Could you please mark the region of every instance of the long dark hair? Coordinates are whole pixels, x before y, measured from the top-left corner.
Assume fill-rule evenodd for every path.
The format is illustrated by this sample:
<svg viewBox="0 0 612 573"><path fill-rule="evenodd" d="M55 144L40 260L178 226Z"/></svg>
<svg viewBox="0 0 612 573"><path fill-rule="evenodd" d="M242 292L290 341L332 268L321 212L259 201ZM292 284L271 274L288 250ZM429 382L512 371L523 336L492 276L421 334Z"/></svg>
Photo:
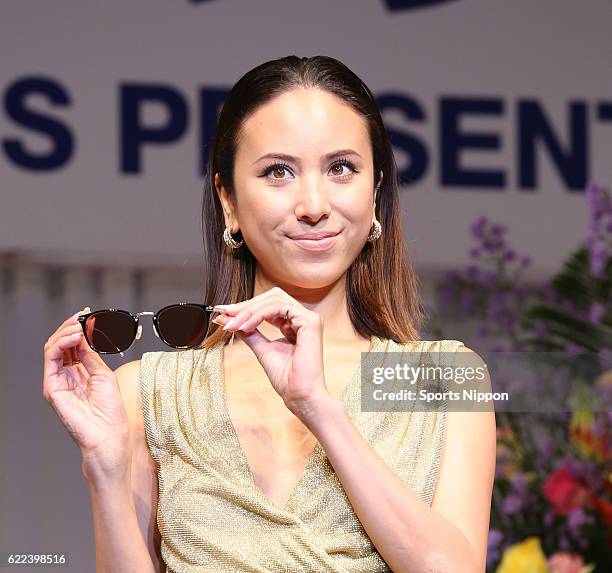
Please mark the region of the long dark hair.
<svg viewBox="0 0 612 573"><path fill-rule="evenodd" d="M231 196L234 192L234 163L240 129L245 119L263 104L287 91L298 88L316 88L324 90L342 99L366 119L373 151L374 173L373 188L382 170L383 181L377 195L376 216L382 227L382 235L373 243L367 243L347 271L346 290L348 312L355 330L364 337L377 336L402 342L417 341L425 314L419 299L417 278L410 263L402 230L396 166L390 142L378 106L369 88L343 63L328 56L300 57L292 55L261 64L244 74L233 87L225 101L212 139L204 181L202 215L205 279L205 304L228 304L250 299L254 294L256 260L245 243L238 249L228 249L222 237L225 227L222 206L214 185L215 173L219 173L220 181ZM211 333L201 346L210 347L223 339L228 340L231 334L212 323ZM233 238L242 240L240 232Z"/></svg>

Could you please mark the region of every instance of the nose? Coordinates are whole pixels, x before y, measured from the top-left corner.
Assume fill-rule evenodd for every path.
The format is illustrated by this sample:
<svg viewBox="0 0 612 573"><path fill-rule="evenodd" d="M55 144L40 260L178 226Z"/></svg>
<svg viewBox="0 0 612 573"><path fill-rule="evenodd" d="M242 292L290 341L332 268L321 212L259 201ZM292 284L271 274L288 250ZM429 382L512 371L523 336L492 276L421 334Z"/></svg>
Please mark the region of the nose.
<svg viewBox="0 0 612 573"><path fill-rule="evenodd" d="M326 217L330 215L331 208L328 191L324 182L317 178L313 179L305 180L300 188L295 207L295 214L298 219L307 219L316 222L322 217Z"/></svg>

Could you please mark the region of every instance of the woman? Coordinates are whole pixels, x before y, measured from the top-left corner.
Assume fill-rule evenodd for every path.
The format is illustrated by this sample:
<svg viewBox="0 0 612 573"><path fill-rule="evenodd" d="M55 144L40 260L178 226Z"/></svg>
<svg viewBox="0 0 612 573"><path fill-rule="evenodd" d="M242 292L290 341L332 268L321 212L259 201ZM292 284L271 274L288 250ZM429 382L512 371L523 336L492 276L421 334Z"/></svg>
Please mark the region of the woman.
<svg viewBox="0 0 612 573"><path fill-rule="evenodd" d="M232 89L221 112L210 153L203 203L207 303L233 302L220 308L210 335L199 350L148 353L112 372L82 339L75 315L58 328L45 347L44 394L80 447L92 505L98 571L126 572L167 571L322 571L469 572L484 571L495 454L495 413L429 412L366 415L359 412L357 380L362 352L385 353L432 348L433 343L417 339L422 318L415 277L405 254L394 160L382 119L370 90L343 63L328 57L299 58L292 56L262 64L244 75ZM76 346L82 364L63 367L63 354ZM458 341L439 341L437 349L473 352Z"/></svg>

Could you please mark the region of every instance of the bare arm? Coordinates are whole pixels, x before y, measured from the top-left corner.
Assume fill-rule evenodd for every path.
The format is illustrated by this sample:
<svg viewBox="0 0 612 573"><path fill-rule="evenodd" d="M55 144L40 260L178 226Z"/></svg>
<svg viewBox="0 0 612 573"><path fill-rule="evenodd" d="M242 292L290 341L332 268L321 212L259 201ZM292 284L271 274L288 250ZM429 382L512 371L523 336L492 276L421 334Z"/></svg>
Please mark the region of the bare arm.
<svg viewBox="0 0 612 573"><path fill-rule="evenodd" d="M341 404L332 399L322 399L320 406L312 409L305 423L321 443L364 529L383 558L395 573L473 573L485 571L487 537L495 460L495 412L448 412L447 436L436 493L431 507L421 501L413 491L403 483L357 431ZM459 351L472 351L462 347Z"/></svg>
<svg viewBox="0 0 612 573"><path fill-rule="evenodd" d="M157 476L154 463L149 454L144 433L144 426L139 399L139 361L132 361L117 368L115 372L130 423L131 461L129 471L124 475L111 479L98 477L95 471L88 467L87 460L83 460L83 473L87 480L91 503L96 551L96 572L101 573L132 573L136 571L144 573L164 573L165 567L160 552L160 537L156 522L157 498Z"/></svg>

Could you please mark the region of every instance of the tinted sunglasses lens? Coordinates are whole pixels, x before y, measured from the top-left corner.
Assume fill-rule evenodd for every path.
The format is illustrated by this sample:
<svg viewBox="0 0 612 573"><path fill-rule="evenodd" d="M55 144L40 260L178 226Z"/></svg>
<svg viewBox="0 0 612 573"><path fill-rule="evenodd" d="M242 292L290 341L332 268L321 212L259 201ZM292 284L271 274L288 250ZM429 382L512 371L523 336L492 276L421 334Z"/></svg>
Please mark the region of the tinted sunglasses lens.
<svg viewBox="0 0 612 573"><path fill-rule="evenodd" d="M157 316L157 325L160 337L168 344L174 347L189 348L199 345L205 338L209 324L208 323L208 313L203 309L194 305L173 305L161 310Z"/></svg>
<svg viewBox="0 0 612 573"><path fill-rule="evenodd" d="M96 312L87 318L85 322L85 331L90 345L96 352L117 353L127 350L135 339L136 331L137 327L133 318L130 314L124 311L113 311L109 310Z"/></svg>

